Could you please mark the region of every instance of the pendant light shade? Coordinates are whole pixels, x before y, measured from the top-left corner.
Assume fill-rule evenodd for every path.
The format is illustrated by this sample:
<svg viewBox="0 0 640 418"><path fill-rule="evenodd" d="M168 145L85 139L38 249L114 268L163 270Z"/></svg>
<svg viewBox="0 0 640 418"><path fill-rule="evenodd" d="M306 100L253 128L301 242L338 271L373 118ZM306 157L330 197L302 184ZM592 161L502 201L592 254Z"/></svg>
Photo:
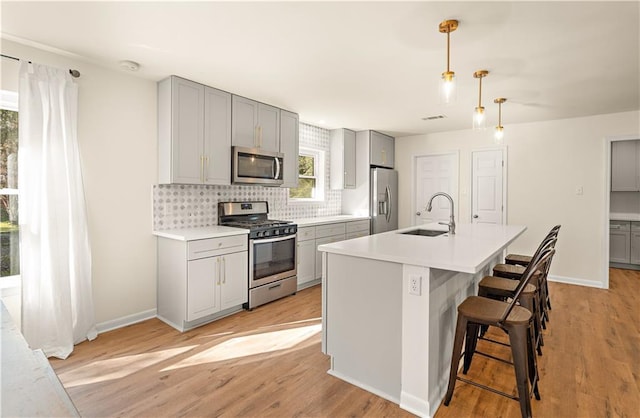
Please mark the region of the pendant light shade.
<svg viewBox="0 0 640 418"><path fill-rule="evenodd" d="M445 20L439 24L439 32L447 34L447 69L442 74L439 91L440 103L445 104L453 104L457 99L456 82L455 73L450 70L450 33L456 30L458 26L458 20Z"/></svg>
<svg viewBox="0 0 640 418"><path fill-rule="evenodd" d="M479 78L479 95L478 106L475 108L473 118L473 130L483 130L486 128L486 124L485 109L482 105L482 79L490 73L486 70L479 70L474 73L474 78Z"/></svg>
<svg viewBox="0 0 640 418"><path fill-rule="evenodd" d="M503 142L504 134L504 127L502 126L501 119L501 107L504 102L506 102L507 98L496 98L493 103L497 103L499 107L499 113L498 124L495 128L494 137L494 141L496 144L500 144Z"/></svg>

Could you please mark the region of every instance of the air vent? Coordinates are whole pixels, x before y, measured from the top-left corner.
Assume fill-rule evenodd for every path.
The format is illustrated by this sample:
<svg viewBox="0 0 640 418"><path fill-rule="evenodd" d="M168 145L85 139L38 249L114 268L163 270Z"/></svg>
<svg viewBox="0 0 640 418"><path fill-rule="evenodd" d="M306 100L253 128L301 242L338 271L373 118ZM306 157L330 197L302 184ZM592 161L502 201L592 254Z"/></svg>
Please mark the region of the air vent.
<svg viewBox="0 0 640 418"><path fill-rule="evenodd" d="M428 116L421 119L427 121L432 120L443 119L447 117L444 115L434 115L432 116Z"/></svg>

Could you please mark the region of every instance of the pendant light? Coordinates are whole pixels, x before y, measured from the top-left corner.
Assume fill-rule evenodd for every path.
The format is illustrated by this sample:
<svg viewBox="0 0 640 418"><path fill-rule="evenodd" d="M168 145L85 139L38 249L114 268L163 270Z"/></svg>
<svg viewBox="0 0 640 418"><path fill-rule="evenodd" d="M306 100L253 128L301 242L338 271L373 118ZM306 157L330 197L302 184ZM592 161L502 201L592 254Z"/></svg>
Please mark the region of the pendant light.
<svg viewBox="0 0 640 418"><path fill-rule="evenodd" d="M457 98L455 74L454 72L450 70L450 33L456 30L458 26L458 20L445 20L439 24L439 32L447 34L447 68L445 72L443 72L440 84L440 93L439 95L441 104L450 104L455 102Z"/></svg>
<svg viewBox="0 0 640 418"><path fill-rule="evenodd" d="M479 78L479 96L478 105L475 109L473 119L473 130L484 130L486 127L486 119L484 109L482 105L482 79L490 73L486 70L479 70L474 73L474 78Z"/></svg>
<svg viewBox="0 0 640 418"><path fill-rule="evenodd" d="M501 119L501 107L503 103L508 99L505 98L496 98L493 103L497 103L499 107L499 115L498 124L495 128L494 136L494 140L496 144L501 144L503 140L504 136L504 127L502 126Z"/></svg>

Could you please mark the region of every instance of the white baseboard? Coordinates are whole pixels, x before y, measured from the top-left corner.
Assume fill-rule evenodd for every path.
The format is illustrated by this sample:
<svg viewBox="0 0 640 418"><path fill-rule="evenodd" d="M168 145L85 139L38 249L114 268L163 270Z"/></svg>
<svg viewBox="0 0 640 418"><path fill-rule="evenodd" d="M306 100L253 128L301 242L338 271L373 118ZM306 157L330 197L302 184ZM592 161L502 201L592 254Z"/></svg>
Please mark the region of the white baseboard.
<svg viewBox="0 0 640 418"><path fill-rule="evenodd" d="M605 288L604 282L577 278L553 275L548 275L548 281L555 282L570 284L597 288Z"/></svg>
<svg viewBox="0 0 640 418"><path fill-rule="evenodd" d="M426 400L422 399L410 394L403 391L401 394L401 398L400 407L405 410L410 412L420 417L431 417L430 404Z"/></svg>
<svg viewBox="0 0 640 418"><path fill-rule="evenodd" d="M383 398L396 404L400 406L400 399L370 386L350 377L344 375L331 369L326 372L330 375L347 382L351 384Z"/></svg>
<svg viewBox="0 0 640 418"><path fill-rule="evenodd" d="M149 310L130 315L112 320L99 323L95 326L99 334L105 332L120 328L150 319L157 317L157 311L158 310L154 309Z"/></svg>

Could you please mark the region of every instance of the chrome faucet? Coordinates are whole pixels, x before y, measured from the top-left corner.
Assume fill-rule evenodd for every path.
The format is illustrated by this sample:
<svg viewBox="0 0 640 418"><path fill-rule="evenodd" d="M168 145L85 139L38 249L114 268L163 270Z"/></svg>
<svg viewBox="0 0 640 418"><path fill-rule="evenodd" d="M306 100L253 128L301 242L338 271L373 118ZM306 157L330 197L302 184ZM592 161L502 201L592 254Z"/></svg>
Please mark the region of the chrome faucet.
<svg viewBox="0 0 640 418"><path fill-rule="evenodd" d="M451 235L455 234L455 228L456 228L454 216L454 204L453 200L449 194L442 192L437 192L431 196L428 202L426 209L429 213L432 209L432 202L436 196L444 196L449 200L450 204L450 219L448 223L443 222L439 222L439 224L448 226L449 232Z"/></svg>

